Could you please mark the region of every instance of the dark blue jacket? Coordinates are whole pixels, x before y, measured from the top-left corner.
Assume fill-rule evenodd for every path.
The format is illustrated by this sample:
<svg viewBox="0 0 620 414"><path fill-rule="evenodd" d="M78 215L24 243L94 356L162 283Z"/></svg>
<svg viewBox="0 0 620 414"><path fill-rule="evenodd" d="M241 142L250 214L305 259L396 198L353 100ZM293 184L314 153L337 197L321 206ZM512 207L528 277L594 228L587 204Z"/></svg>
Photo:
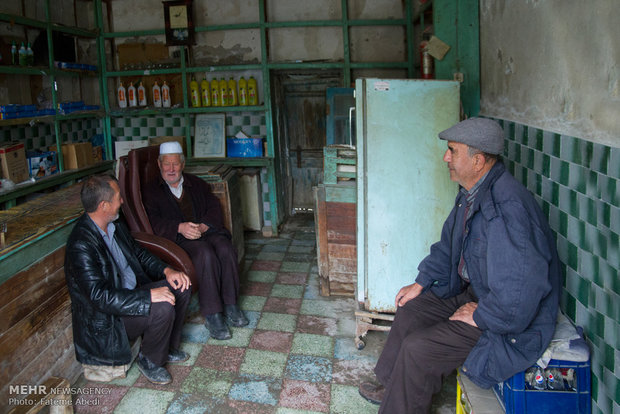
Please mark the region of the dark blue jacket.
<svg viewBox="0 0 620 414"><path fill-rule="evenodd" d="M554 237L542 212L531 193L507 172L503 163L497 162L492 168L481 186L473 204L473 214L464 227L465 194L459 192L452 210L443 227L440 241L431 246L431 253L421 262L416 282L443 298L455 296L464 290L465 284L457 272L462 247L470 281L478 300L478 306L473 315L474 321L482 331L482 335L463 365L463 371L479 386L488 388L531 366L543 353L553 336L558 308L561 277Z"/></svg>

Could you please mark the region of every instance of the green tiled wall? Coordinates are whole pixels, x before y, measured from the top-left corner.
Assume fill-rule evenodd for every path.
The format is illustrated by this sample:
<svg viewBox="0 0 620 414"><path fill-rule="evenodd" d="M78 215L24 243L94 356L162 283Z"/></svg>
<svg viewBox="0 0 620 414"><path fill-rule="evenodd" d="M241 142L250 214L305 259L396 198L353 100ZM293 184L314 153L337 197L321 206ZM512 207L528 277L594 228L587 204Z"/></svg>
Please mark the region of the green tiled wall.
<svg viewBox="0 0 620 414"><path fill-rule="evenodd" d="M550 224L556 235L559 256L563 263L565 277L561 299L561 308L576 324L583 327L591 350L593 413L620 413L620 207L620 148L593 143L579 138L561 135L508 121L498 120L504 128L506 140L504 160L510 172L533 193L547 216Z"/></svg>
<svg viewBox="0 0 620 414"><path fill-rule="evenodd" d="M53 124L43 123L39 123L32 125L19 125L0 127L0 143L7 143L13 141L24 142L26 150L42 150L46 151L49 147L56 144L55 134ZM60 122L60 135L63 143L84 142L89 140L93 136L102 133L102 127L101 120L95 119L79 119Z"/></svg>

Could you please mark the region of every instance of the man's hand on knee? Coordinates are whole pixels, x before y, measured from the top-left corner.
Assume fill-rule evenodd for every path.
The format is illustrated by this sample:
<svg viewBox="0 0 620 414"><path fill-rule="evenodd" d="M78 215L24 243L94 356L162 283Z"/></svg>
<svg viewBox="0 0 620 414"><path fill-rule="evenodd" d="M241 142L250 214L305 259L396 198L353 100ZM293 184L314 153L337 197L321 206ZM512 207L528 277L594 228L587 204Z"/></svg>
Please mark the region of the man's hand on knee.
<svg viewBox="0 0 620 414"><path fill-rule="evenodd" d="M475 327L478 327L473 318L473 314L476 309L478 304L475 302L468 302L457 309L452 316L449 317L449 320L454 321L460 321L468 324Z"/></svg>
<svg viewBox="0 0 620 414"><path fill-rule="evenodd" d="M418 296L422 292L423 288L420 284L414 283L414 284L406 286L400 289L396 297L395 303L397 308L402 306L410 300Z"/></svg>
<svg viewBox="0 0 620 414"><path fill-rule="evenodd" d="M164 287L154 288L150 290L151 296L151 302L154 303L163 302L167 302L174 306L175 302L175 297L174 295L167 286L162 286Z"/></svg>

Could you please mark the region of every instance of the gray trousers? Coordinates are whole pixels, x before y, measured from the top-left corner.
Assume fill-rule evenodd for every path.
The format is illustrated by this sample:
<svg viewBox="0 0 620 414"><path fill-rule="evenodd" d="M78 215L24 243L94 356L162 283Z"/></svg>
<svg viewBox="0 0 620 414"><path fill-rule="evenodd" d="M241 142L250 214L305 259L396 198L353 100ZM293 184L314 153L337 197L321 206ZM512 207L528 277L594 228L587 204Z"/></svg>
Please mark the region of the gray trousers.
<svg viewBox="0 0 620 414"><path fill-rule="evenodd" d="M449 321L448 318L463 304L477 301L472 293L467 290L458 296L447 299L441 299L428 291L413 299L398 309L384 348L375 368L375 374L386 390L379 412L387 414L412 413L429 413L433 394L441 389L443 377L450 374L463 363L481 335L481 329L459 321Z"/></svg>

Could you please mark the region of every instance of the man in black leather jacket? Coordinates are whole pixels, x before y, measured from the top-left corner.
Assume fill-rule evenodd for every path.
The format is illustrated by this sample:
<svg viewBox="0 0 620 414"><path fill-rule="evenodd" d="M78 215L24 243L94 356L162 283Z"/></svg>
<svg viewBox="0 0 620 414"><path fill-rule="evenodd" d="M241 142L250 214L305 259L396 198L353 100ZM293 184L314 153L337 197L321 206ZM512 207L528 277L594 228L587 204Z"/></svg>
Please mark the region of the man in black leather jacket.
<svg viewBox="0 0 620 414"><path fill-rule="evenodd" d="M117 181L112 176L95 176L89 178L82 187L81 198L85 212L78 220L68 240L66 247L65 268L66 280L72 303L72 319L74 343L77 361L89 365L119 366L128 364L131 360L130 341L142 335L141 351L137 360L138 367L149 381L159 384L171 383L170 373L164 368L165 363L184 362L190 357L179 349L182 329L191 293L189 278L183 273L168 267L156 257L136 243L125 226L116 222L122 201Z"/></svg>

